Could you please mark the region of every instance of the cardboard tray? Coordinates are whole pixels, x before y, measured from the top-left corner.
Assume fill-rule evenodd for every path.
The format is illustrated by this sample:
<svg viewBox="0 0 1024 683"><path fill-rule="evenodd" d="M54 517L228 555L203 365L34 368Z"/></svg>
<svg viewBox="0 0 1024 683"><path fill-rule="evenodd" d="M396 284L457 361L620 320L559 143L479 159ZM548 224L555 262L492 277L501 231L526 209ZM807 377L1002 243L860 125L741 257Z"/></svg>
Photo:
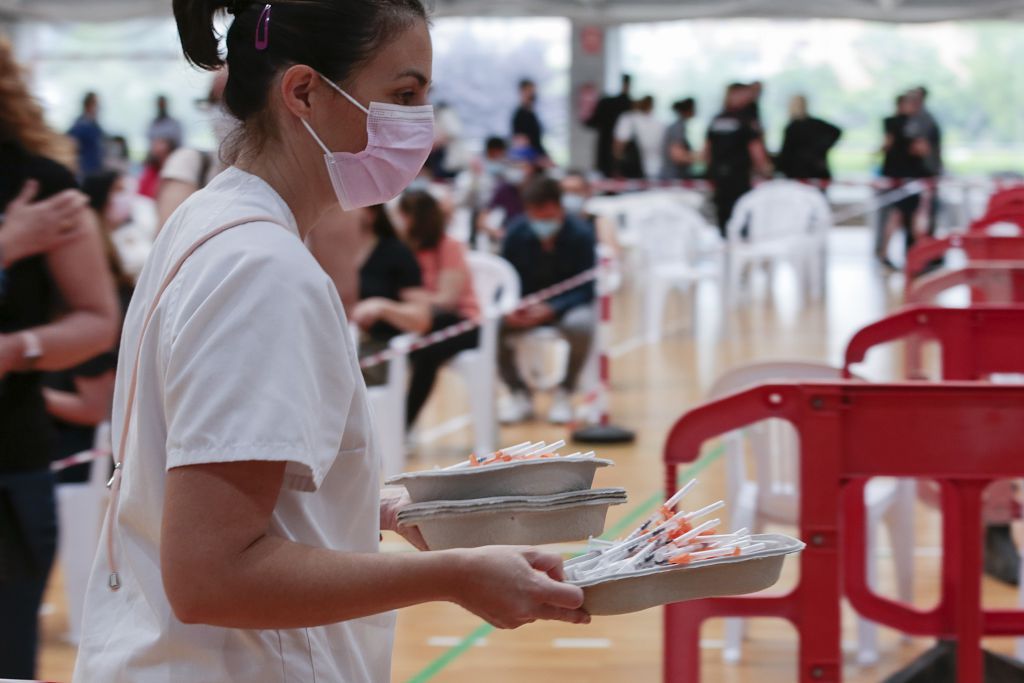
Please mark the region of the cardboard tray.
<svg viewBox="0 0 1024 683"><path fill-rule="evenodd" d="M608 578L569 582L584 588L584 607L592 615L615 615L637 612L653 607L690 600L755 593L771 587L778 581L786 556L802 551L805 544L793 538L779 534L753 535L752 542L767 543L768 548L749 556L724 558L671 569L649 569ZM594 556L590 553L565 563L567 569Z"/></svg>
<svg viewBox="0 0 1024 683"><path fill-rule="evenodd" d="M388 479L386 483L405 486L413 502L470 500L501 496L542 496L591 489L597 468L614 465L612 461L590 457L586 458L568 457L504 463L482 467L453 470L433 470L399 475Z"/></svg>
<svg viewBox="0 0 1024 683"><path fill-rule="evenodd" d="M610 506L626 503L627 498L623 489L600 489L591 491L536 498L508 497L483 500L411 505L399 514L400 526L418 526L430 550L479 547L493 545L538 545L582 540L603 533L607 512Z"/></svg>

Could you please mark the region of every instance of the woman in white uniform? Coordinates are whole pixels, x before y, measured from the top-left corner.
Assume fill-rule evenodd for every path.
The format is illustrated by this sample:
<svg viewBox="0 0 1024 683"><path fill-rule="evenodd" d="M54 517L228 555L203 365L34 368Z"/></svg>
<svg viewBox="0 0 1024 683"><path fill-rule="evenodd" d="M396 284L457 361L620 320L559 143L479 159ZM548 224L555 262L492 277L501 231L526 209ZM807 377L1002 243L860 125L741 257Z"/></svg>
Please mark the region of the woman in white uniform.
<svg viewBox="0 0 1024 683"><path fill-rule="evenodd" d="M114 409L114 450L120 465L113 482L111 507L90 586L75 678L82 683L201 681L333 681L379 683L389 680L393 609L431 601L453 601L499 627L515 627L541 618L585 623L581 590L562 582L560 557L527 549L503 548L379 555L379 530L393 527L402 498L382 497L364 387L337 291L302 242L339 201L346 210L390 200L417 174L433 142L432 115L426 101L432 57L426 14L419 0L298 0L271 3L174 0L174 9L187 59L206 69L223 65L212 23L222 8L235 14L227 36L227 108L242 121L228 158L234 165L182 205L161 233L138 285L125 325Z"/></svg>

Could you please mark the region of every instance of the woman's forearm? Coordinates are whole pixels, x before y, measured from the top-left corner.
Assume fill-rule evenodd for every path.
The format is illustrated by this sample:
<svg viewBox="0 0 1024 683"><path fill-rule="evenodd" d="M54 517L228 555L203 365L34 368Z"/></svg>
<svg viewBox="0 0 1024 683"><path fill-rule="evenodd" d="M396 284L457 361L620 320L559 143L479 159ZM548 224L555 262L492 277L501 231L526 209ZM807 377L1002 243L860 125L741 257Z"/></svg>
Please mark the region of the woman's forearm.
<svg viewBox="0 0 1024 683"><path fill-rule="evenodd" d="M427 602L453 600L456 592L455 582L460 573L459 553L453 552L383 554L352 554L301 545L278 537L264 536L236 557L232 565L211 572L208 566L184 573L191 577L184 586L164 585L177 617L185 623L198 623L227 628L256 629L284 629L314 627L368 616ZM174 573L164 570L165 577Z"/></svg>
<svg viewBox="0 0 1024 683"><path fill-rule="evenodd" d="M382 304L381 313L381 318L390 325L408 333L424 334L430 329L431 319L429 306L424 302L398 302L389 300Z"/></svg>
<svg viewBox="0 0 1024 683"><path fill-rule="evenodd" d="M81 396L74 393L46 388L44 394L47 411L50 415L64 422L89 427L94 426L106 419L103 411L91 405Z"/></svg>

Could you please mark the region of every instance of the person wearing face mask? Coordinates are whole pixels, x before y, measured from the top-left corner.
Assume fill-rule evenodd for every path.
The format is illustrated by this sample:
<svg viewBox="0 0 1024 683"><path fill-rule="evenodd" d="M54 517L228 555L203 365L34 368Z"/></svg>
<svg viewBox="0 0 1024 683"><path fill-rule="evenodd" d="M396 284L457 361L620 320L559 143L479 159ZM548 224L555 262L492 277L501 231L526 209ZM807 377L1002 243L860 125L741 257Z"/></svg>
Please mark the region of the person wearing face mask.
<svg viewBox="0 0 1024 683"><path fill-rule="evenodd" d="M117 342L108 350L70 369L46 373L43 392L47 410L53 420L55 437L52 448L53 458L57 460L91 449L94 444L96 426L110 419L117 362ZM114 171L102 171L84 178L82 190L89 198L89 204L101 229L108 267L117 288L121 311L118 328L134 291L134 281L123 265L118 250L113 241L113 233L131 218L132 195L125 187L124 178ZM58 472L58 483L81 483L89 480L91 464L82 464Z"/></svg>
<svg viewBox="0 0 1024 683"><path fill-rule="evenodd" d="M561 182L561 186L563 193L562 203L567 215L579 218L592 228L596 239L598 243L607 247L611 255L618 257L621 253L621 247L617 239L614 224L605 217L592 214L586 211L587 202L593 195L593 189L585 174L578 170L572 169L567 171Z"/></svg>
<svg viewBox="0 0 1024 683"><path fill-rule="evenodd" d="M477 229L481 230L493 240L500 241L504 236L508 227L525 213L522 196L524 187L535 177L539 170L534 163L536 156L530 149L520 147L509 151L506 162L497 179L497 185L485 211L477 216Z"/></svg>
<svg viewBox="0 0 1024 683"><path fill-rule="evenodd" d="M186 58L203 69L231 65L224 102L241 123L226 152L232 165L176 210L158 237L126 317L112 418L115 470L105 526L87 594L75 681L336 681L374 683L389 680L395 609L432 601L453 601L499 627L515 627L541 618L585 622L582 589L563 583L561 556L519 547L390 554L379 553L380 530L397 530L422 548L416 529L397 528L397 513L409 498L404 491L380 492L380 461L357 356L337 289L302 241L340 207L348 211L390 202L417 176L433 145L432 111L425 104L431 77L432 51L425 8L419 0L311 0L258 3L216 0L174 0L173 7ZM220 11L232 11L224 56L219 45Z"/></svg>
<svg viewBox="0 0 1024 683"><path fill-rule="evenodd" d="M595 266L595 232L581 219L567 213L563 206L563 193L558 181L548 178L538 178L528 184L524 192L525 215L510 226L501 253L519 273L524 297L587 271ZM572 420L571 397L589 352L596 329L596 317L594 308L595 288L592 281L549 300L511 314L505 318L499 345L499 371L511 395L500 406L500 419L506 423L522 422L533 416L533 402L528 387L520 375L515 358L516 339L524 332L542 326L553 326L561 332L570 345L570 356L566 378L556 394L548 416L550 423L565 424Z"/></svg>

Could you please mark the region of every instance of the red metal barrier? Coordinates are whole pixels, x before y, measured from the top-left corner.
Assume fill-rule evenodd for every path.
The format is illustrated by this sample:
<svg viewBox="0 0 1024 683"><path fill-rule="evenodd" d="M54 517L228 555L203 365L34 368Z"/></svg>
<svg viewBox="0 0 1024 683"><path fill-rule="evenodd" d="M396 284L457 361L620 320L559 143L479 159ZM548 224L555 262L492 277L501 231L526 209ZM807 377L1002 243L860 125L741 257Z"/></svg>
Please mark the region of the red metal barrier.
<svg viewBox="0 0 1024 683"><path fill-rule="evenodd" d="M1024 237L993 236L980 232L957 233L941 238L921 238L907 254L906 272L908 288L928 265L945 256L952 249L963 249L970 263L993 261L1024 261Z"/></svg>
<svg viewBox="0 0 1024 683"><path fill-rule="evenodd" d="M1014 261L989 261L973 263L961 269L939 271L908 282L904 302L909 305L918 304L931 304L942 293L955 287L966 285L971 288L971 304L993 304L1024 303L1024 259Z"/></svg>
<svg viewBox="0 0 1024 683"><path fill-rule="evenodd" d="M709 599L665 607L665 681L676 683L699 681L700 662L699 632L702 622L711 617L779 617L793 622L800 639L798 681L842 681L840 600L844 592L863 616L907 633L957 638L959 643L958 676L960 683L982 682L981 635L1024 634L1024 612L983 611L980 600L981 548L981 493L989 481L1024 476L1024 387L960 383L940 384L871 384L847 382L774 384L758 387L687 412L673 427L665 447L666 487L674 492L679 466L697 460L703 442L770 417L788 420L799 432L801 445L800 535L809 545L800 558L800 582L790 594L781 596ZM863 487L869 478L878 476L932 479L942 484L946 508L943 529L945 548L940 605L924 612L877 596L867 587Z"/></svg>
<svg viewBox="0 0 1024 683"><path fill-rule="evenodd" d="M968 381L979 380L995 373L1024 373L1024 306L978 306L967 309L915 306L906 308L884 319L863 328L854 335L847 347L844 366L845 377L851 377L851 366L863 361L871 348L896 341L906 341L919 349L919 341L924 338L936 341L940 344L942 379ZM915 358L908 358L907 377L913 379L923 379L919 352Z"/></svg>

